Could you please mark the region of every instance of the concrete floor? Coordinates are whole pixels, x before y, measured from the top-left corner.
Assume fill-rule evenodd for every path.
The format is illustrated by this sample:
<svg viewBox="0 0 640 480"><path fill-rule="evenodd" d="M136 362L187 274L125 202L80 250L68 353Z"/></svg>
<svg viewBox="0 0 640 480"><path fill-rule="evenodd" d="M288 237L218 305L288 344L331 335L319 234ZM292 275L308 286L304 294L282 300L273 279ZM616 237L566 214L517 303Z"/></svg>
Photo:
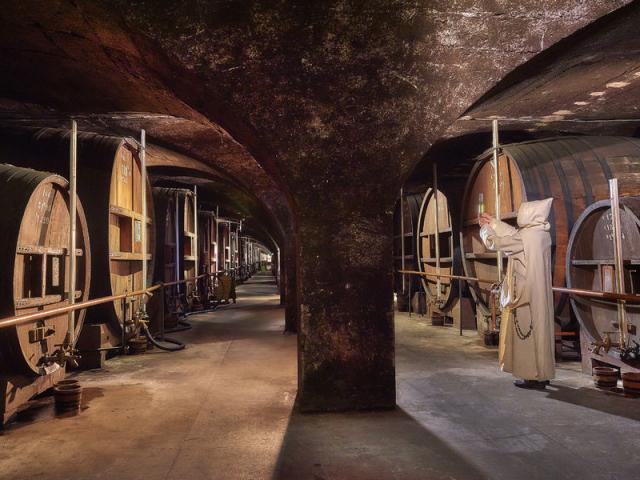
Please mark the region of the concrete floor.
<svg viewBox="0 0 640 480"><path fill-rule="evenodd" d="M462 338L452 329L428 326L424 318L397 314L398 407L395 411L341 414L300 415L292 410L296 391L296 337L282 335L283 313L268 277L257 277L239 289L239 303L191 318L194 329L174 336L190 343L185 351L173 354L157 352L112 360L104 371L79 374L87 396L80 416L55 417L49 398L43 400L0 435L0 479L240 479L343 480L520 478L535 479L611 479L640 478L640 401L609 396L594 390L575 364L563 364L558 373L559 378L545 393L514 389L509 376L496 371L496 352L481 347L474 332L466 332Z"/></svg>

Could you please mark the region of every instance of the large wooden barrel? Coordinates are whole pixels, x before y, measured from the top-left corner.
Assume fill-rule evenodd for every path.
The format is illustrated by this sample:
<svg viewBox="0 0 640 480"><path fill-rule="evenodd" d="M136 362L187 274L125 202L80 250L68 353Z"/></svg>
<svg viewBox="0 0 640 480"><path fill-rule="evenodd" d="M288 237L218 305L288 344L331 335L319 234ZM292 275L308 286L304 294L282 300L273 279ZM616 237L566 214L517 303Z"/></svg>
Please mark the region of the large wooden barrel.
<svg viewBox="0 0 640 480"><path fill-rule="evenodd" d="M569 235L578 216L591 203L608 197L608 178L619 178L621 194L626 195L640 191L640 140L626 137L559 137L549 139L502 146L499 155L499 170L501 216L503 220L515 226L518 208L522 202L554 197L550 218L554 260L553 271L554 285L560 286L565 285L565 260ZM495 252L487 252L479 237L478 218L479 195L483 194L486 212L495 216L494 173L491 152L487 152L478 158L471 172L465 189L461 219L461 246L464 270L466 275L489 279L497 279L497 262ZM482 313L488 315L489 285L470 282L471 291ZM556 295L556 320L563 325L569 322L568 296Z"/></svg>
<svg viewBox="0 0 640 480"><path fill-rule="evenodd" d="M156 237L158 241L156 245L154 274L156 282L170 283L177 280L176 258L178 245L176 238L177 234L176 229L176 191L170 188L154 187L153 190L154 208L156 213Z"/></svg>
<svg viewBox="0 0 640 480"><path fill-rule="evenodd" d="M4 263L0 271L0 318L48 310L67 305L70 291L69 248L70 226L68 182L62 177L57 175L1 163L0 168L0 205L6 206L0 218L0 249ZM42 320L10 328L0 329L0 367L3 373L42 374L51 360L45 357L54 353L64 341L68 330L67 313ZM76 302L88 300L90 284L90 251L87 224L82 204L77 202L77 235L76 240L77 272L74 293ZM76 333L80 332L85 312L80 310L76 316Z"/></svg>
<svg viewBox="0 0 640 480"><path fill-rule="evenodd" d="M566 259L567 279L567 287L610 292L616 291L616 270L614 260L614 247L610 200L601 200L591 205L579 216L571 233ZM588 356L593 342L603 342L606 337L605 332L615 332L608 335L612 342L619 341L617 307L616 302L597 300L581 297L572 297L571 302L574 313L580 324L583 337L583 355ZM640 196L621 198L620 209L625 293L640 294ZM627 324L636 326L640 325L640 305L626 304ZM639 332L634 329L628 332L629 346L634 346L633 341L640 343ZM596 358L608 357L617 364L613 351L607 352L602 348ZM635 361L636 367L640 366L640 359Z"/></svg>
<svg viewBox="0 0 640 480"><path fill-rule="evenodd" d="M82 132L78 132L78 196L83 199L92 247L91 267L92 275L90 298L98 298L140 289L142 285L142 228L146 225L148 267L147 284L151 285L153 278L153 268L152 253L155 249L155 237L153 201L149 181L144 191L147 201L147 219L142 219L142 198L140 158L137 144L133 139ZM45 128L41 129L15 129L1 131L0 150L17 156L25 164L62 173L68 171L69 145L70 130ZM88 312L85 323L99 325L101 330L89 333L90 328L84 327L79 343L81 349L102 348L120 345L123 338L135 334L131 316L139 309L140 298L130 300L126 319L120 301L91 308ZM84 340L91 334L92 341Z"/></svg>
<svg viewBox="0 0 640 480"><path fill-rule="evenodd" d="M238 266L239 257L238 244L239 233L238 229L238 225L235 221L221 219L218 223L218 234L219 238L218 257L219 265L222 269L232 271Z"/></svg>
<svg viewBox="0 0 640 480"><path fill-rule="evenodd" d="M214 213L210 211L200 211L198 216L199 222L198 230L199 260L199 271L202 273L212 273L217 271L217 237L216 218Z"/></svg>
<svg viewBox="0 0 640 480"><path fill-rule="evenodd" d="M454 240L455 235L447 198L440 190L435 194L434 188L429 188L424 195L419 213L416 240L416 247L419 271L434 274L453 275L459 265L459 251ZM440 278L440 283L436 277L421 277L421 284L426 296L426 302L434 305L436 311L444 312L448 311L457 295L457 282L447 278ZM440 267L438 272L437 263L438 258L436 244L436 236L438 240L439 256Z"/></svg>
<svg viewBox="0 0 640 480"><path fill-rule="evenodd" d="M394 263L394 289L398 302L398 311L408 311L409 295L413 298L422 288L420 279L415 275L404 275L397 272L403 267L407 270L418 271L418 256L416 251L418 232L418 218L423 194L408 194L397 202L394 213L393 259Z"/></svg>
<svg viewBox="0 0 640 480"><path fill-rule="evenodd" d="M184 279L195 277L196 273L197 252L196 231L194 212L195 205L194 196L190 194L180 195L178 200L179 202L181 232L182 237L181 244L182 253L181 264L181 271ZM188 296L192 293L195 288L194 283L187 283L186 292Z"/></svg>

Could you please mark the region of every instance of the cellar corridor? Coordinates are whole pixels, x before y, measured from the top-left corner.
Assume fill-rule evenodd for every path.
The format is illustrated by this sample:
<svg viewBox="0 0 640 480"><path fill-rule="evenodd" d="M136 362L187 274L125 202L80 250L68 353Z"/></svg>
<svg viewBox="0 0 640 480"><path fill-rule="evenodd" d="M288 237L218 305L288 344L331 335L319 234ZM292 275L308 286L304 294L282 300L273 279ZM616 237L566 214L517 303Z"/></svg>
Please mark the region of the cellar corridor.
<svg viewBox="0 0 640 480"><path fill-rule="evenodd" d="M496 351L483 347L475 331L465 331L462 338L454 328L432 327L424 316L396 313L398 409L388 411L302 415L293 407L296 394L296 336L282 334L284 316L271 275L257 275L238 289L238 303L189 317L193 329L174 336L189 343L187 349L174 355L151 351L147 355L113 358L104 370L84 372L78 375L86 389L80 416L55 416L51 396L37 401L34 408L24 413L0 435L0 479L64 479L72 477L85 479L114 478L212 479L216 478L357 480L447 478L517 478L526 469L528 478L631 478L640 466L635 453L640 445L639 415L632 399L608 396L596 391L579 371L579 364L562 363L552 387L541 393L513 389L510 376L496 371ZM610 461L618 465L614 477L609 477Z"/></svg>
<svg viewBox="0 0 640 480"><path fill-rule="evenodd" d="M43 478L48 480L110 478L126 479L157 478L161 479L270 478L296 394L296 337L282 334L284 320L273 278L270 274L258 275L238 288L238 303L219 307L213 312L187 317L193 329L171 336L189 344L183 352L169 353L153 350L142 356L121 356L108 361L105 369L83 372L77 376L84 386L84 396L80 414L74 417L55 417L52 396L41 400L43 406L28 416L21 415L0 434L0 478L17 480Z"/></svg>

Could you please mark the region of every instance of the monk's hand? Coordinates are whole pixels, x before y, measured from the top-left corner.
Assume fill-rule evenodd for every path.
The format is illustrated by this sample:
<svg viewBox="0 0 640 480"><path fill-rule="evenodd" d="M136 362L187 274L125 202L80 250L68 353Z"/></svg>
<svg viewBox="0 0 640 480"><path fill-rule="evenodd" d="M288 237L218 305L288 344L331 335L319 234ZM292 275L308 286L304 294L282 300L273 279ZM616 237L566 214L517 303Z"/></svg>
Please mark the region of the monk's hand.
<svg viewBox="0 0 640 480"><path fill-rule="evenodd" d="M490 224L493 219L494 218L490 215L486 213L483 213L479 218L479 224L481 227L485 225Z"/></svg>

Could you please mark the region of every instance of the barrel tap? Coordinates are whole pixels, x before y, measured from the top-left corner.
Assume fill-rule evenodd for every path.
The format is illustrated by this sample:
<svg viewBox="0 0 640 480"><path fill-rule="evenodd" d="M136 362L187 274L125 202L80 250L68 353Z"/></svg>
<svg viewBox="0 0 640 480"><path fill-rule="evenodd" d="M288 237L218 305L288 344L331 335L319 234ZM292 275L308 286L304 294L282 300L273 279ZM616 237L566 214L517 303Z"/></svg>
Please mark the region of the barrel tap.
<svg viewBox="0 0 640 480"><path fill-rule="evenodd" d="M139 328L143 323L145 327L148 324L150 317L146 311L146 309L142 304L137 310L133 316L133 320L136 326L136 330L140 331Z"/></svg>
<svg viewBox="0 0 640 480"><path fill-rule="evenodd" d="M63 367L68 364L73 368L77 368L79 364L78 361L81 357L77 352L71 342L71 336L68 331L64 341L62 344L56 344L57 349L51 354L46 353L40 359L39 364L43 366L46 372L46 368L54 364L57 364Z"/></svg>

